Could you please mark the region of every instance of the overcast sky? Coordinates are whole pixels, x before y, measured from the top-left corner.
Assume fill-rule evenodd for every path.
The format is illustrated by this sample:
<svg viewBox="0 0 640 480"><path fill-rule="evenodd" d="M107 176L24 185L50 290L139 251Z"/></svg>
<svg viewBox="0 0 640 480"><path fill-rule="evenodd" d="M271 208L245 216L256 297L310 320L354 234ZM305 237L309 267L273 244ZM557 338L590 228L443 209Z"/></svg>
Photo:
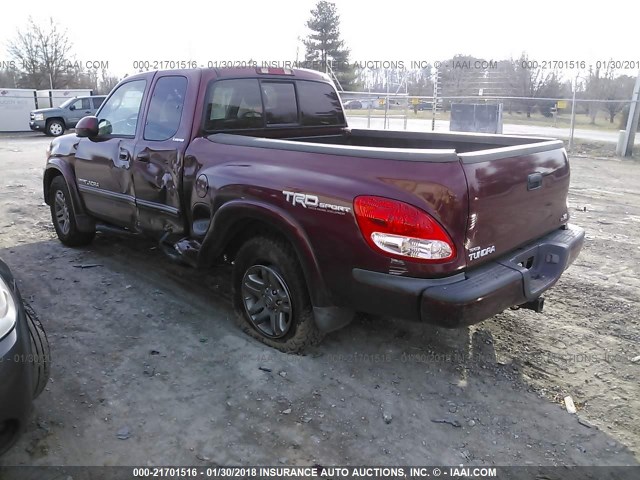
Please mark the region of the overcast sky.
<svg viewBox="0 0 640 480"><path fill-rule="evenodd" d="M414 60L439 61L457 53L468 54L493 60L519 56L523 50L536 60L585 60L589 62L608 59L640 61L638 26L640 7L638 2L618 0L594 1L533 0L525 2L494 0L420 1L398 0L383 3L335 0L341 19L341 34L351 52L351 61ZM107 2L71 3L31 0L5 6L0 23L0 60L9 60L5 45L30 16L40 22L51 16L67 29L74 46L73 51L78 61L108 61L110 70L119 76L134 72L133 62L137 60L195 60L201 63L229 60L295 60L298 47L300 60L305 50L297 38L308 33L304 25L316 0L241 0L220 2L187 0L150 2L112 0Z"/></svg>

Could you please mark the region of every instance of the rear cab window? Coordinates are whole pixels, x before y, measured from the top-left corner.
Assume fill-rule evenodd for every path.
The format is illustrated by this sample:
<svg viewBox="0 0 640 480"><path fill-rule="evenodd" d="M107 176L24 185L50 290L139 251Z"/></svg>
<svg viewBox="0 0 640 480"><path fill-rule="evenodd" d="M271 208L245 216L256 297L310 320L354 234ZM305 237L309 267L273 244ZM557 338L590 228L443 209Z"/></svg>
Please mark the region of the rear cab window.
<svg viewBox="0 0 640 480"><path fill-rule="evenodd" d="M261 81L262 93L265 106L265 116L267 125L294 124L298 124L298 109L294 83L292 82L281 82Z"/></svg>
<svg viewBox="0 0 640 480"><path fill-rule="evenodd" d="M274 127L302 127L337 126L346 125L339 98L334 88L328 83L305 80L294 80L242 78L214 80L209 84L205 98L203 131L207 133L234 130L258 129Z"/></svg>
<svg viewBox="0 0 640 480"><path fill-rule="evenodd" d="M301 124L304 126L324 126L328 125L335 126L343 125L346 123L340 100L336 91L329 85L325 83L308 81L298 81L298 91L300 102Z"/></svg>

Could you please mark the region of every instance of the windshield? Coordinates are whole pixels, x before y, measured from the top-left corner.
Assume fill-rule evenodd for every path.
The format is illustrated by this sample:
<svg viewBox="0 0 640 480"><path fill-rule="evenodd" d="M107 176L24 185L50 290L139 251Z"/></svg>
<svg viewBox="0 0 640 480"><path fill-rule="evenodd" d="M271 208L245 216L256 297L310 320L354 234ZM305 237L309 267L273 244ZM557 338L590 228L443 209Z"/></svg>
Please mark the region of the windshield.
<svg viewBox="0 0 640 480"><path fill-rule="evenodd" d="M67 100L60 105L59 108L65 108L75 101L76 99L75 97Z"/></svg>

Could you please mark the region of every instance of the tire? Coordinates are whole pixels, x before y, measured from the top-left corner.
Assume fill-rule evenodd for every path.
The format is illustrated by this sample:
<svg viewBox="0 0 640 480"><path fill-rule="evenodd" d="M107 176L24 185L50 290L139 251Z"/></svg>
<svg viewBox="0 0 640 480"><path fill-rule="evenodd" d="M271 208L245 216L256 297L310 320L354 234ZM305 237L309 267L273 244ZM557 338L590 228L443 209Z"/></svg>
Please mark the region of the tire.
<svg viewBox="0 0 640 480"><path fill-rule="evenodd" d="M95 231L91 232L83 232L78 230L74 212L71 202L71 198L67 184L62 176L56 176L51 183L49 190L49 201L51 212L52 221L58 237L61 242L66 245L71 247L82 246L90 244L95 236Z"/></svg>
<svg viewBox="0 0 640 480"><path fill-rule="evenodd" d="M45 130L45 133L49 136L57 137L62 135L65 131L65 127L64 123L60 120L55 119L47 122Z"/></svg>
<svg viewBox="0 0 640 480"><path fill-rule="evenodd" d="M44 329L37 315L30 305L24 303L30 337L33 372L33 398L38 397L42 392L48 383L50 376L50 346Z"/></svg>
<svg viewBox="0 0 640 480"><path fill-rule="evenodd" d="M319 343L324 336L315 324L312 307L303 273L294 250L286 241L273 237L259 236L246 241L240 248L235 258L232 277L234 310L236 321L244 332L267 345L286 353L299 353L309 346Z"/></svg>
<svg viewBox="0 0 640 480"><path fill-rule="evenodd" d="M0 457L11 448L17 441L24 427L16 420L12 419L4 422L0 422Z"/></svg>

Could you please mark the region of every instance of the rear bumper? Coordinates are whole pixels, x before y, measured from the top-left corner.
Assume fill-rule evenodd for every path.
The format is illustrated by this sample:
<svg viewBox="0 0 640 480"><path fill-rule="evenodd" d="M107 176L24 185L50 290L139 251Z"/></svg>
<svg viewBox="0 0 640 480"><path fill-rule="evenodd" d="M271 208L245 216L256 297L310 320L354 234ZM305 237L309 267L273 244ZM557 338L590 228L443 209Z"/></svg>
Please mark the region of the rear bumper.
<svg viewBox="0 0 640 480"><path fill-rule="evenodd" d="M480 322L510 307L523 304L538 298L542 293L554 285L563 273L579 254L584 241L584 229L570 225L565 229L560 229L542 237L504 256L470 271L439 279L422 279L403 277L357 269L352 270L355 282L368 288L370 298L377 298L375 313L431 323L452 328Z"/></svg>

